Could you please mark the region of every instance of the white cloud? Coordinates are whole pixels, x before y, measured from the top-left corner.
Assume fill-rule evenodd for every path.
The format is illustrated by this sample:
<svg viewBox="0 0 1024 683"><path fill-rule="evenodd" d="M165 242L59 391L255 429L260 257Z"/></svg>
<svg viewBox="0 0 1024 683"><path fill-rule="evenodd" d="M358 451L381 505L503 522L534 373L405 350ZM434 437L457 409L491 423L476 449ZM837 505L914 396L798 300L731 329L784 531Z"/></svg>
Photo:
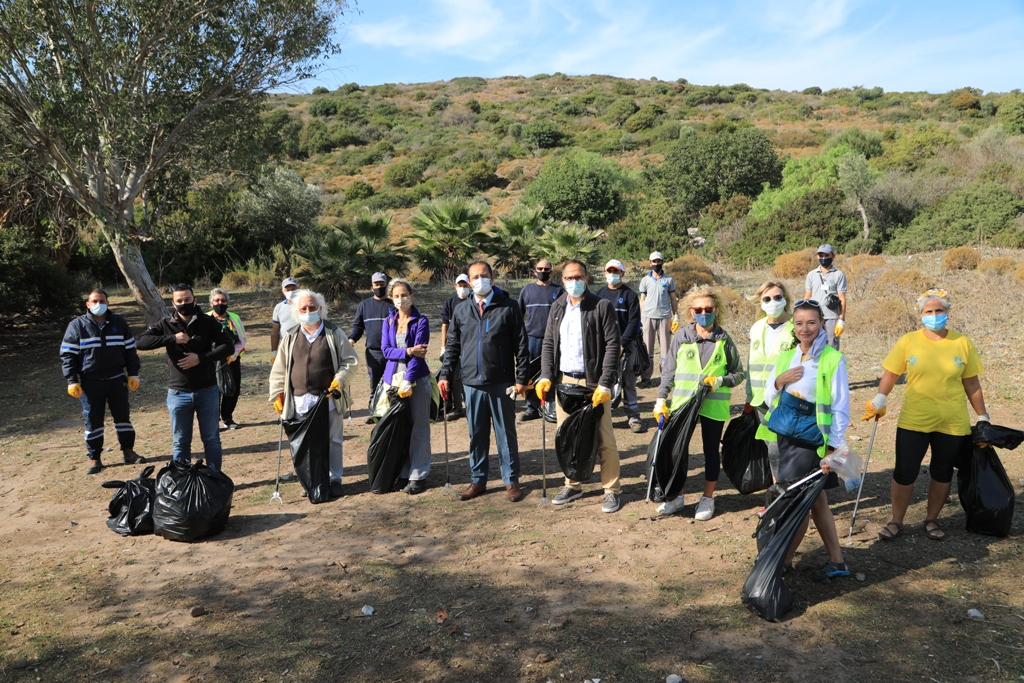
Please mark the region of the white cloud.
<svg viewBox="0 0 1024 683"><path fill-rule="evenodd" d="M486 61L507 48L507 39L501 31L506 22L502 11L496 8L491 0L432 0L420 6L420 14L413 18L406 16L376 23L354 24L351 34L356 41L376 47L400 48L411 54L427 54L446 53Z"/></svg>

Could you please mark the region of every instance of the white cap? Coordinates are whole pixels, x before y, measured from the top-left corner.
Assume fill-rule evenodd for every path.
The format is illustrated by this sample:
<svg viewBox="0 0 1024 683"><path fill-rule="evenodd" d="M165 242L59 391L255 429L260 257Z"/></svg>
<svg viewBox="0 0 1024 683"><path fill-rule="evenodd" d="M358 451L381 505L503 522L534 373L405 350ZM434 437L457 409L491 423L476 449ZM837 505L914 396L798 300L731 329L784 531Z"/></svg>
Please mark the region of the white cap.
<svg viewBox="0 0 1024 683"><path fill-rule="evenodd" d="M650 253L649 260L660 260L664 261L664 257L662 253L658 251Z"/></svg>
<svg viewBox="0 0 1024 683"><path fill-rule="evenodd" d="M469 279L467 275L465 274L459 274L456 278L455 283L456 281L456 284L463 282L469 283Z"/></svg>
<svg viewBox="0 0 1024 683"><path fill-rule="evenodd" d="M606 272L608 269L613 267L624 273L625 269L621 261L614 259L607 262L604 268Z"/></svg>

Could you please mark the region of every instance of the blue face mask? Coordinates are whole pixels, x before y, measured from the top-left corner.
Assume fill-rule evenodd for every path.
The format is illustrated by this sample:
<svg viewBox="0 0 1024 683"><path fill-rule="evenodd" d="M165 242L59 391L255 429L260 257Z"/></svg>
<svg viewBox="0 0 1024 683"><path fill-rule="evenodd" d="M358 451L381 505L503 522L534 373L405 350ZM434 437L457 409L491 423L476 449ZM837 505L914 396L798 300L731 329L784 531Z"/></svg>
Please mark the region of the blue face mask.
<svg viewBox="0 0 1024 683"><path fill-rule="evenodd" d="M108 309L107 304L98 303L93 305L89 306L89 311L95 316L104 316Z"/></svg>
<svg viewBox="0 0 1024 683"><path fill-rule="evenodd" d="M695 314L693 316L696 323L700 326L706 329L710 328L713 326L716 315L716 313Z"/></svg>
<svg viewBox="0 0 1024 683"><path fill-rule="evenodd" d="M312 311L307 313L299 313L298 318L300 323L306 325L311 325L320 322L320 316L318 311Z"/></svg>
<svg viewBox="0 0 1024 683"><path fill-rule="evenodd" d="M570 297L578 298L582 296L586 288L586 282L579 280L565 281L564 283L566 291Z"/></svg>
<svg viewBox="0 0 1024 683"><path fill-rule="evenodd" d="M944 314L930 315L926 315L922 316L922 323L924 327L932 331L938 331L943 329L946 327L948 319L948 314L942 313Z"/></svg>

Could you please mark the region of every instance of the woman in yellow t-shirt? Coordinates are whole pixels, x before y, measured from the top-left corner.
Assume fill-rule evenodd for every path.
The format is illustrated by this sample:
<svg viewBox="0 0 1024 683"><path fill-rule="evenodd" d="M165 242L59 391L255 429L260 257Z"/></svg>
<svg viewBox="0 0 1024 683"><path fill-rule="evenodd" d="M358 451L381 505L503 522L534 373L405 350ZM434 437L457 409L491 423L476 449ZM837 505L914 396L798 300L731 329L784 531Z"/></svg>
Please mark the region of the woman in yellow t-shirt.
<svg viewBox="0 0 1024 683"><path fill-rule="evenodd" d="M879 533L881 540L894 540L901 534L904 520L925 453L931 446L930 481L924 530L930 540L943 540L945 535L937 520L949 493L954 468L964 450L970 448L971 425L964 398L968 398L980 421L989 421L979 378L983 369L976 348L966 336L946 328L951 299L945 290L932 288L919 297L917 303L922 319L923 329L904 335L883 361L884 373L875 398L867 402L863 420L877 419L885 414L886 399L901 374L908 373L905 395L897 426L895 453L896 459L891 487L892 519Z"/></svg>

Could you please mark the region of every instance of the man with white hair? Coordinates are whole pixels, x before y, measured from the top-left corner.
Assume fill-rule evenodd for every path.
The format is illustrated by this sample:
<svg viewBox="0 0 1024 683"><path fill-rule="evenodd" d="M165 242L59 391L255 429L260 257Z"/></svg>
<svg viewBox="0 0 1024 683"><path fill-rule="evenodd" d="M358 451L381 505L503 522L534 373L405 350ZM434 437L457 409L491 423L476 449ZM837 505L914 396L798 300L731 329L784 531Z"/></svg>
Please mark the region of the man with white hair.
<svg viewBox="0 0 1024 683"><path fill-rule="evenodd" d="M299 287L298 281L292 277L283 278L281 289L285 299L274 306L273 313L270 344L272 362L276 355L282 336L296 327L298 323L293 319L290 302Z"/></svg>
<svg viewBox="0 0 1024 683"><path fill-rule="evenodd" d="M343 413L351 404L351 381L358 365L358 357L348 338L339 326L327 320L327 304L320 294L304 289L298 289L291 300L292 316L299 324L283 337L269 377L269 398L278 414L287 420L304 417L313 407L325 391L337 391L341 396L334 400L329 415L330 446L329 450L330 490L333 498L342 496L343 452Z"/></svg>
<svg viewBox="0 0 1024 683"><path fill-rule="evenodd" d="M642 327L642 331L650 358L654 358L655 340L659 343L660 372L673 335L678 328L676 285L673 278L663 272L664 257L661 252L655 251L649 255L650 269L648 274L642 278L639 287ZM650 381L653 371L653 360L642 378L644 384Z"/></svg>

